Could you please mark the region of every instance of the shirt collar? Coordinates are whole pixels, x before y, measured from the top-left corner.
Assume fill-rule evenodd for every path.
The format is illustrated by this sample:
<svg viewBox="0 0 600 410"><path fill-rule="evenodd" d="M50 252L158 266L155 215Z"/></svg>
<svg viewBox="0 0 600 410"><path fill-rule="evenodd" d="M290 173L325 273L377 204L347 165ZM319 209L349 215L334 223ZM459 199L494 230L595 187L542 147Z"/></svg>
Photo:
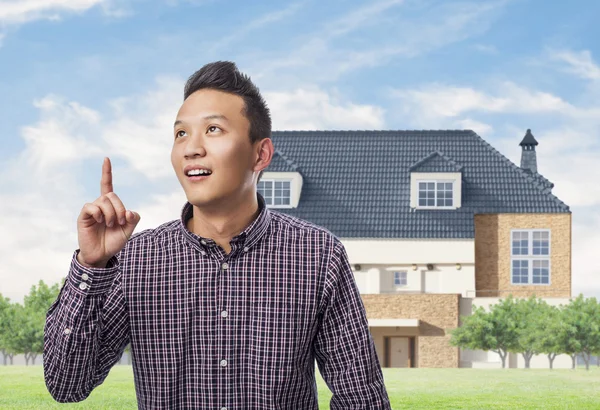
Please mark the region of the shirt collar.
<svg viewBox="0 0 600 410"><path fill-rule="evenodd" d="M257 191L257 197L259 209L259 214L255 220L239 234L232 238L231 242L239 242L238 246L242 246L249 249L259 241L268 229L271 221L271 212L266 206L263 196ZM202 250L203 247L213 246L217 243L212 239L199 236L187 229L187 221L193 217L193 205L187 200L181 211L180 226L184 239L197 249Z"/></svg>

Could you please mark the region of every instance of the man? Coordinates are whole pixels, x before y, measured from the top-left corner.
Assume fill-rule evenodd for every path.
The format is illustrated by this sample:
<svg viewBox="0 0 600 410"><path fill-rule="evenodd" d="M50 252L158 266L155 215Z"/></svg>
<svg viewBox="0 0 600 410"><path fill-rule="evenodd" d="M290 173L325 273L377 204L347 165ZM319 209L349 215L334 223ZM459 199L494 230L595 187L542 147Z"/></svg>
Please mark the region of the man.
<svg viewBox="0 0 600 410"><path fill-rule="evenodd" d="M113 190L110 159L104 159L100 198L83 206L77 222L79 249L75 250L65 285L47 313L43 361L46 385L54 399L60 402L82 402L106 377L130 342L139 409L318 409L314 362L332 392L331 409L390 409L390 404L360 295L344 247L336 236L320 226L266 208L263 197L257 192L257 182L272 159L271 122L268 108L255 85L230 62L217 62L205 65L188 79L184 89L184 101L178 112L173 131L172 165L188 199L178 219L132 235L141 216L125 207Z"/></svg>

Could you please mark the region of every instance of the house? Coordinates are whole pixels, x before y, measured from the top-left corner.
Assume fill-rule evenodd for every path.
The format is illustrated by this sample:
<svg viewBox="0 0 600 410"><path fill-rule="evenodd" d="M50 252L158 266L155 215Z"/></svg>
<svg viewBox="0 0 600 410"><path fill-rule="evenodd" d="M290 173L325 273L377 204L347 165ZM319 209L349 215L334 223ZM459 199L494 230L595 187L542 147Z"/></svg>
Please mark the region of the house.
<svg viewBox="0 0 600 410"><path fill-rule="evenodd" d="M460 317L471 314L475 306L488 308L509 295L526 298L533 294L553 305L568 304L571 296L571 213L568 206L552 194L553 184L538 172L536 153L537 142L529 129L521 142L521 163L518 167L470 129L453 131L276 131L271 135L276 153L257 186L270 208L323 226L340 238L346 248L366 310L370 328L382 367L502 367L497 353L462 349L451 346L449 330L460 326ZM525 367L522 355L509 354L506 367ZM571 358L560 354L553 363L554 368L571 368ZM549 368L545 354L532 357L530 367Z"/></svg>

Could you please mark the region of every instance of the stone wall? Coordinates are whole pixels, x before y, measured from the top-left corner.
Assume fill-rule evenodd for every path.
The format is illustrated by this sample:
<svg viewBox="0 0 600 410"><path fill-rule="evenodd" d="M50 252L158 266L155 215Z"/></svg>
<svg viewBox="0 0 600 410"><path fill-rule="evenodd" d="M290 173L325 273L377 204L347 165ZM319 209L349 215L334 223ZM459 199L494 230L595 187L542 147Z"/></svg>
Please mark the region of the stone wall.
<svg viewBox="0 0 600 410"><path fill-rule="evenodd" d="M398 328L407 330L399 333L394 327L389 328L389 332L384 335L380 327L374 337L378 355L383 361L383 336L397 336L401 334L408 336L417 335L416 349L417 367L458 368L460 360L458 347L454 347L449 344L450 336L446 330L457 328L459 324L459 312L460 294L392 294L386 295L364 294L362 298L368 318L377 319L420 319L419 329Z"/></svg>

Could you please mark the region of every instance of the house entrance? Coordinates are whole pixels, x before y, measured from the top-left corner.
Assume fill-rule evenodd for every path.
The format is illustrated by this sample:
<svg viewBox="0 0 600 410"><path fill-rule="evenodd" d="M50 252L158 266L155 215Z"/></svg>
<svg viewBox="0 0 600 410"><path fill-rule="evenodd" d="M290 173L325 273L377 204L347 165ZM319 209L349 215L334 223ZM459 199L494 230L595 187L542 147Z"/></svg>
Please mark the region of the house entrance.
<svg viewBox="0 0 600 410"><path fill-rule="evenodd" d="M414 353L415 349L415 337L406 337L386 336L384 339L385 348L384 349L384 366L394 368L415 367Z"/></svg>

